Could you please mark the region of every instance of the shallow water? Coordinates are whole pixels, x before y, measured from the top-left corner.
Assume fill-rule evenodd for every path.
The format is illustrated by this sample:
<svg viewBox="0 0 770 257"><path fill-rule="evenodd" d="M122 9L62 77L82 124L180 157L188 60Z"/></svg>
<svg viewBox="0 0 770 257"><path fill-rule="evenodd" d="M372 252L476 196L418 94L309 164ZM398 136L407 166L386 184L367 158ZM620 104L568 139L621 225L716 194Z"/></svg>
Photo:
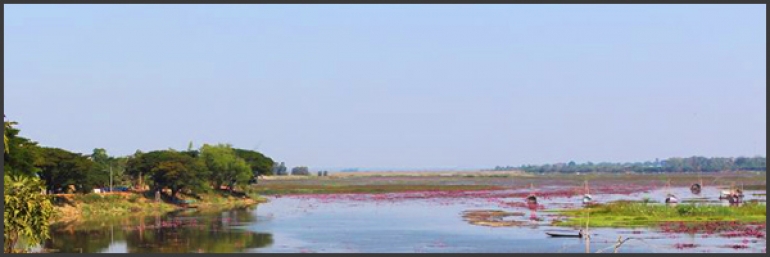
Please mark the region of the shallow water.
<svg viewBox="0 0 770 257"><path fill-rule="evenodd" d="M502 194L489 197L433 198L428 194L413 198L403 197L407 193L372 196L353 195L319 196L295 196L271 198L270 202L251 209L242 209L210 214L190 213L121 221L99 222L75 228L70 232L57 228L47 246L63 252L103 252L126 252L137 253L160 252L327 252L401 253L422 252L534 253L547 252L586 252L586 241L576 238L550 238L544 232L548 230L575 230L548 226L553 218L549 213L501 204L508 202L523 202L524 199L497 197ZM679 234L666 234L648 229L591 229L590 252L611 251L618 236L637 238L626 242L619 252L764 252L766 248L765 238L725 238L714 236ZM506 218L510 220L529 221L528 225L517 227L488 227L472 225L463 220L461 212L474 209L497 210L524 212L525 216ZM640 199L647 196L660 202L668 191L682 199L704 197L715 198L719 191L715 188L705 188L700 196L691 195L686 187L630 195L594 194L594 200L603 202L621 199ZM541 199L540 203L548 209L579 207L580 197ZM743 249L726 248L729 245L740 245ZM747 200L754 197L747 191ZM530 221L533 216L541 221Z"/></svg>

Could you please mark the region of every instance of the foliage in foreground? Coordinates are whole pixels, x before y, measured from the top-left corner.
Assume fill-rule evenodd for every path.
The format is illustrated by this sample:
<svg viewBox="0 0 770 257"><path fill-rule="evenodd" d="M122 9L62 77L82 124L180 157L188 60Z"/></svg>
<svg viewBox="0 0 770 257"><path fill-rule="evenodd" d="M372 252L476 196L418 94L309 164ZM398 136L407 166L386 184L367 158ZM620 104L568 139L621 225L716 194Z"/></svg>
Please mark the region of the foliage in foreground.
<svg viewBox="0 0 770 257"><path fill-rule="evenodd" d="M31 247L37 245L49 237L48 227L53 213L53 206L48 196L41 193L45 190L45 186L41 180L34 177L4 175L4 252L10 252L25 251Z"/></svg>
<svg viewBox="0 0 770 257"><path fill-rule="evenodd" d="M46 187L41 180L35 175L36 169L33 165L36 156L34 150L37 146L35 142L18 136L19 130L12 127L16 122L4 121L4 139L5 143L4 162L4 252L25 252L31 247L40 243L49 237L48 228L53 212L53 206L50 200L46 195L42 194Z"/></svg>

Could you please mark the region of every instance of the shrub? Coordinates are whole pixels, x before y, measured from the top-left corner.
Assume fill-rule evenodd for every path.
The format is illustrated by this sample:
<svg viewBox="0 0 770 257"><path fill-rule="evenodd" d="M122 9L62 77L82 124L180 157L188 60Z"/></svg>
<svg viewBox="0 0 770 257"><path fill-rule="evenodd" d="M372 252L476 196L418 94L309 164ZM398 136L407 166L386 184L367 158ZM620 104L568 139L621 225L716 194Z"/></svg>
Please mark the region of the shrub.
<svg viewBox="0 0 770 257"><path fill-rule="evenodd" d="M81 202L88 204L100 202L103 200L103 196L99 194L88 194L78 197L79 198Z"/></svg>

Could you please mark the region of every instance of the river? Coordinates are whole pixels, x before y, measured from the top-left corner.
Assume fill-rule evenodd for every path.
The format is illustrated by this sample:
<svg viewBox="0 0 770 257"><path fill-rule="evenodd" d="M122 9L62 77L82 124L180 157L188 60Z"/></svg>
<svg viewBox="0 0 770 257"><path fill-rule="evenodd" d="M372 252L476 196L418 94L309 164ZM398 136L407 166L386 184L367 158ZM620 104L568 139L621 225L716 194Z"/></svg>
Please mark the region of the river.
<svg viewBox="0 0 770 257"><path fill-rule="evenodd" d="M272 197L268 203L253 207L208 213L184 212L160 216L88 222L77 226L55 226L46 247L57 252L78 253L186 253L190 252L223 253L247 252L282 253L318 252L323 253L458 253L462 252L483 253L540 253L551 252L578 253L604 251L611 251L619 236L635 237L620 248L620 252L660 253L665 252L765 252L766 239L709 237L697 234L667 234L650 229L591 229L592 238L588 250L585 241L577 238L550 238L543 231L561 229L549 226L552 214L522 209L527 214L520 218L527 220L535 216L541 221L518 227L489 227L472 225L462 219L462 212L471 209L504 209L499 204L500 199L470 198L419 198L395 200L387 195L365 198L359 195L350 197L338 196L298 196ZM579 202L579 198L556 198L542 200L545 205L562 206ZM596 199L607 200L630 197L618 195L595 195ZM704 188L704 194L716 194L716 189ZM659 197L661 192L644 193L644 196ZM686 187L676 190L678 195L685 195ZM520 199L501 199L507 201L520 201ZM738 249L730 245L744 245ZM641 194L629 198L641 198Z"/></svg>

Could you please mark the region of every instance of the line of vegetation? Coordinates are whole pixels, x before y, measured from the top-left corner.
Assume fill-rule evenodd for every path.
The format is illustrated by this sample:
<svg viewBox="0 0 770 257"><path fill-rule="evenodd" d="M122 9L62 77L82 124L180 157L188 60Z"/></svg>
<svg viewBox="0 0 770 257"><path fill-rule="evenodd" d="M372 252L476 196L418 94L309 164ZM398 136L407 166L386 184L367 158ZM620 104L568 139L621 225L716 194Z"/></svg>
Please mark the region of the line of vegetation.
<svg viewBox="0 0 770 257"><path fill-rule="evenodd" d="M114 217L130 215L156 215L163 214L180 209L186 208L167 200L156 202L149 192L143 194L132 192L128 193L88 194L58 195L54 197L54 201L59 207L55 213L54 222L67 222L80 219L83 217ZM224 191L199 194L201 201L194 205L196 209L205 211L210 209L219 210L250 206L256 203L265 202L266 199L250 191L250 195L246 198L239 197Z"/></svg>
<svg viewBox="0 0 770 257"><path fill-rule="evenodd" d="M587 220L591 227L615 227L638 226L649 226L664 222L694 222L717 221L762 222L766 222L766 205L762 203L749 202L739 206L729 206L698 204L694 203L671 206L642 202L617 201L612 203L595 205L581 209L560 210L558 212L566 217L566 219L556 221L553 225L566 226L585 226Z"/></svg>
<svg viewBox="0 0 770 257"><path fill-rule="evenodd" d="M407 192L436 191L462 191L485 190L500 190L505 188L489 185L308 185L286 184L264 184L257 188L252 189L257 193L261 195L276 195L299 194L355 194L359 193L364 194L388 193Z"/></svg>
<svg viewBox="0 0 770 257"><path fill-rule="evenodd" d="M199 208L235 207L254 204L265 200L249 187L261 175L271 175L274 167L273 160L256 151L237 149L228 144L204 145L199 149L192 149L192 142L185 152L172 149L147 152L137 151L134 155L119 157L109 156L106 150L97 147L90 156L57 148L39 146L37 142L20 136L15 122L4 121L4 239L4 252L23 252L48 238L48 226L53 222L65 219L142 213L147 214L170 211L181 207L194 205ZM113 191L108 194L100 194L103 190Z"/></svg>
<svg viewBox="0 0 770 257"><path fill-rule="evenodd" d="M510 170L521 170L534 173L548 173L552 172L561 173L579 173L598 172L628 172L651 173L676 172L700 172L741 171L766 171L766 158L758 156L756 157L746 157L728 158L720 157L710 158L698 156L695 156L686 158L674 157L662 160L628 163L612 163L608 162L596 163L589 162L585 163L576 163L572 161L568 163L560 163L540 165L523 165L518 167L508 166L498 166L493 169L497 171Z"/></svg>

